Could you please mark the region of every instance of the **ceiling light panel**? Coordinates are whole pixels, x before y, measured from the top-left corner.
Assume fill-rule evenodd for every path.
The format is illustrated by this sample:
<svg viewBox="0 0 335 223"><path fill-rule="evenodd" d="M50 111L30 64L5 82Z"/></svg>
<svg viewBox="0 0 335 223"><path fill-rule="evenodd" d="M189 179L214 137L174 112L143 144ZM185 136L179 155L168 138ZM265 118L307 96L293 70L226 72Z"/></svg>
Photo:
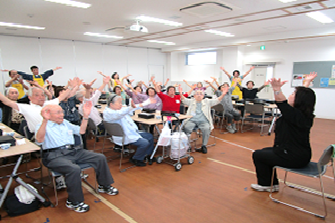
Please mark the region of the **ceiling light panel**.
<svg viewBox="0 0 335 223"><path fill-rule="evenodd" d="M46 0L44 1L56 3L63 4L67 6L82 8L86 8L84 9L91 7L91 4L81 2L77 1L67 0Z"/></svg>
<svg viewBox="0 0 335 223"><path fill-rule="evenodd" d="M39 30L43 30L46 28L44 27L32 26L26 25L22 25L13 23L1 22L0 21L0 26L11 27L17 28L32 29Z"/></svg>
<svg viewBox="0 0 335 223"><path fill-rule="evenodd" d="M147 40L148 42L159 43L167 45L177 45L173 42L169 42L156 40Z"/></svg>
<svg viewBox="0 0 335 223"><path fill-rule="evenodd" d="M154 22L159 23L170 26L179 27L177 26L182 26L183 24L181 23L168 20L161 19L152 17L144 16L139 16L137 17L136 18L136 19L141 20L143 22Z"/></svg>
<svg viewBox="0 0 335 223"><path fill-rule="evenodd" d="M211 30L203 30L206 32L221 36L229 37L233 37L235 36L230 33L220 31L216 30L209 29Z"/></svg>
<svg viewBox="0 0 335 223"><path fill-rule="evenodd" d="M333 20L321 12L317 11L315 12L306 13L306 17L307 16L313 19L317 20L317 21L325 24L326 23L330 23L334 22Z"/></svg>
<svg viewBox="0 0 335 223"><path fill-rule="evenodd" d="M85 32L84 35L89 36L97 37L106 38L110 38L121 39L124 37L120 36L114 36L102 34L99 33Z"/></svg>

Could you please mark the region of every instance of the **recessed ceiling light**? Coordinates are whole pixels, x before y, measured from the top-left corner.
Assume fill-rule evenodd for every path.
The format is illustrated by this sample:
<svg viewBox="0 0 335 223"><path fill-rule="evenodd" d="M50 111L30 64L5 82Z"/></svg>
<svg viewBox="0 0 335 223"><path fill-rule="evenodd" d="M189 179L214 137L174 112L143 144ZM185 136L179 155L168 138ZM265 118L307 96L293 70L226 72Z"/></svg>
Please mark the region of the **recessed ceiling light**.
<svg viewBox="0 0 335 223"><path fill-rule="evenodd" d="M176 22L162 19L152 17L144 16L139 16L135 18L144 22L154 22L161 23L165 25L174 26L181 26L184 24Z"/></svg>
<svg viewBox="0 0 335 223"><path fill-rule="evenodd" d="M211 30L203 30L206 32L221 36L229 37L233 37L235 36L230 33L220 31L209 29Z"/></svg>
<svg viewBox="0 0 335 223"><path fill-rule="evenodd" d="M97 37L108 38L112 38L121 39L124 37L120 36L114 36L101 34L99 33L85 32L84 35Z"/></svg>
<svg viewBox="0 0 335 223"><path fill-rule="evenodd" d="M0 22L0 26L13 27L18 28L33 29L39 30L43 30L46 28L44 27L32 26L26 25L22 25L11 23L4 22Z"/></svg>
<svg viewBox="0 0 335 223"><path fill-rule="evenodd" d="M67 6L82 8L86 8L84 9L91 7L91 4L75 1L69 0L68 0L46 0L44 1L56 3L63 4Z"/></svg>
<svg viewBox="0 0 335 223"><path fill-rule="evenodd" d="M318 11L314 12L306 13L306 17L307 16L318 21L322 23L330 23L335 22L330 18L328 17L324 14L321 12Z"/></svg>
<svg viewBox="0 0 335 223"><path fill-rule="evenodd" d="M281 2L286 3L295 1L297 0L278 0Z"/></svg>
<svg viewBox="0 0 335 223"><path fill-rule="evenodd" d="M157 43L161 43L167 45L177 45L173 42L169 42L156 40L146 40L149 42Z"/></svg>

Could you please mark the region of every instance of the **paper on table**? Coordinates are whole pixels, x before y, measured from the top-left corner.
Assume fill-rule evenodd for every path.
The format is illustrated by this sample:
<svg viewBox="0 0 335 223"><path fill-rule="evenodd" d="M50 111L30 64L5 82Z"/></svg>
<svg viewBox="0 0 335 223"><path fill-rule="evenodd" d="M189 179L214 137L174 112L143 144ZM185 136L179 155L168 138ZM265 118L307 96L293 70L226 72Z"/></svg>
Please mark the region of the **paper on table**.
<svg viewBox="0 0 335 223"><path fill-rule="evenodd" d="M22 145L26 144L24 137L23 139L17 139L16 141L17 145Z"/></svg>

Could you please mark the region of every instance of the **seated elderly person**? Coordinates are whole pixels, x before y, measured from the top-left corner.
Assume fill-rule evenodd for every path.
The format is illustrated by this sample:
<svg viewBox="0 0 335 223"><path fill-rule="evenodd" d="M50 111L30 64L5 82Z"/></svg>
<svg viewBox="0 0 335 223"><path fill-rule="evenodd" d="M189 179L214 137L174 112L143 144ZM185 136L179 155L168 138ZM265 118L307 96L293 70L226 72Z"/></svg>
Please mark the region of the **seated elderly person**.
<svg viewBox="0 0 335 223"><path fill-rule="evenodd" d="M24 118L22 114L21 114L16 110L6 105L0 101L0 106L2 109L2 121L3 123L17 132L19 131L19 129L21 122ZM23 97L25 98L18 99L19 95L19 93L18 89L13 87L9 87L6 91L6 95L8 99L15 102L28 104L30 102L29 101L28 97Z"/></svg>
<svg viewBox="0 0 335 223"><path fill-rule="evenodd" d="M200 90L195 90L194 98L190 99L186 98L181 94L181 99L184 104L188 106L187 115L190 115L194 117L185 120L184 130L186 134L191 134L194 128L197 127L201 129L202 135L202 143L201 152L205 154L207 153L207 148L206 146L208 142L209 136L211 131L214 127L211 115L211 107L216 105L220 103L220 102L227 92L228 88L227 90L222 92L222 94L219 98L213 99L204 98L204 91ZM197 87L193 85L191 89L188 93L189 94ZM179 92L183 92L180 86L179 88Z"/></svg>
<svg viewBox="0 0 335 223"><path fill-rule="evenodd" d="M85 204L83 193L81 186L81 168L76 164L86 163L91 165L95 170L97 179L99 186L98 190L102 193L106 193L109 195L118 195L118 190L110 185L114 183L114 181L109 169L106 158L103 154L93 153L83 149L79 146L74 147L74 138L73 134L79 135L85 133L88 119L92 106L92 102L86 102L83 108L83 118L81 126L77 126L64 119L64 114L62 108L58 105L48 105L43 108L41 112L43 119L42 123L36 127L36 138L37 142L42 144L43 152L42 161L45 166L52 170L60 173L65 176L65 181L67 186L68 198L66 202L67 207L77 212L87 212L89 209L89 205Z"/></svg>
<svg viewBox="0 0 335 223"><path fill-rule="evenodd" d="M122 107L122 98L117 95L111 95L107 101L107 106L103 113L104 120L108 123L116 123L120 125L123 129L125 135L124 142L125 145L133 145L137 147L137 149L134 155L130 160L134 165L142 167L147 165L143 161L152 154L154 148L153 135L149 133L143 132L139 132L138 128L132 119L131 116L134 110L139 109L145 106L156 102L155 100L150 98L141 104L135 105L132 100L132 107ZM112 136L113 140L115 144L121 146L122 144L122 138ZM149 160L149 164L153 162L153 160Z"/></svg>
<svg viewBox="0 0 335 223"><path fill-rule="evenodd" d="M225 92L225 96L222 98L221 103L223 106L224 110L224 114L227 119L227 125L226 130L227 128L228 132L233 134L237 131L236 126L237 121L239 120L241 115L240 114L236 109L234 109L231 96L234 89L235 89L237 81L229 88L229 83L225 83L217 88L212 85L214 84L210 83L211 87L215 90L215 94L218 98L219 97ZM216 80L216 78L213 78L216 83L218 84ZM233 121L234 118L234 123Z"/></svg>

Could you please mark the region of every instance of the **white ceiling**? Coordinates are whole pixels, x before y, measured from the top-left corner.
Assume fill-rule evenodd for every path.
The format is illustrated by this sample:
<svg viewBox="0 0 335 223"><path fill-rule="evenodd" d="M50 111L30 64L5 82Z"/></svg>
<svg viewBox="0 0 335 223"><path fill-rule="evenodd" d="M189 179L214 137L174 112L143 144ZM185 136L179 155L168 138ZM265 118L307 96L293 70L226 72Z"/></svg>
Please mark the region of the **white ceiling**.
<svg viewBox="0 0 335 223"><path fill-rule="evenodd" d="M41 0L0 0L0 22L8 22L20 24L46 27L46 30L29 30L25 29L0 27L0 35L6 35L49 38L96 42L114 45L124 45L140 47L159 48L166 52L190 49L221 47L248 44L262 44L266 42L282 41L311 38L319 38L327 36L335 36L335 23L327 24L322 24L306 16L306 12L320 10L335 21L335 0L300 0L289 3L283 3L276 0L236 0L214 1L225 4L233 8L232 12L211 4L205 4L214 8L210 12L217 11L221 14L202 18L192 15L188 12L205 9L201 7L180 11L180 9L203 1L199 0L118 0L80 0L93 5L87 9L74 8ZM106 30L115 27L124 27L132 25L139 14L184 23L181 27L173 27L150 22L140 23L149 29L149 33L136 32L122 29ZM122 40L84 36L83 32L94 32L102 34L124 36ZM209 28L234 34L234 37L221 37L202 31ZM146 42L151 39L164 41L175 42L176 46L167 46L162 44ZM303 9L309 5L310 9Z"/></svg>

